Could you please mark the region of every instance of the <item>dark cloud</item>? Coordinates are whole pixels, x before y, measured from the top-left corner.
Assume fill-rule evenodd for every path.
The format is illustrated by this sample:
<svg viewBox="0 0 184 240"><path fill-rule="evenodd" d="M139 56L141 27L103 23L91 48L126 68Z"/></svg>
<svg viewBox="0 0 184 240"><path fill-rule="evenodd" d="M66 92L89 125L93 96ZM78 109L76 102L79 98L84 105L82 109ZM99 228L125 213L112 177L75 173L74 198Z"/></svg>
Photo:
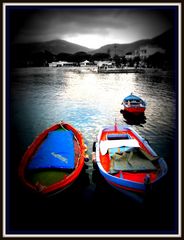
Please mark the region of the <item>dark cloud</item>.
<svg viewBox="0 0 184 240"><path fill-rule="evenodd" d="M86 34L106 35L114 41L115 37L117 38L117 42L132 42L141 39L154 37L171 28L173 24L173 16L172 9L160 8L162 7L157 8L125 7L93 7L63 7L27 7L21 8L20 5L17 9L15 8L9 12L10 22L10 29L12 40L19 42L41 41L45 41L59 38L64 39L71 36Z"/></svg>

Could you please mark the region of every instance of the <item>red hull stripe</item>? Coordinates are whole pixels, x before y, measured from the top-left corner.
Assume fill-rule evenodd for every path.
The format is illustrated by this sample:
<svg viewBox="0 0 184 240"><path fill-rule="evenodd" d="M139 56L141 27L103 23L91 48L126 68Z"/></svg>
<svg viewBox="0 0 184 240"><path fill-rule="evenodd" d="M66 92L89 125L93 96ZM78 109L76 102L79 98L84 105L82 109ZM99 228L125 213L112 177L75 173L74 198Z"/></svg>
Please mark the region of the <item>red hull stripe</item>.
<svg viewBox="0 0 184 240"><path fill-rule="evenodd" d="M145 108L126 108L125 106L124 110L128 112L135 113L143 113L145 110Z"/></svg>

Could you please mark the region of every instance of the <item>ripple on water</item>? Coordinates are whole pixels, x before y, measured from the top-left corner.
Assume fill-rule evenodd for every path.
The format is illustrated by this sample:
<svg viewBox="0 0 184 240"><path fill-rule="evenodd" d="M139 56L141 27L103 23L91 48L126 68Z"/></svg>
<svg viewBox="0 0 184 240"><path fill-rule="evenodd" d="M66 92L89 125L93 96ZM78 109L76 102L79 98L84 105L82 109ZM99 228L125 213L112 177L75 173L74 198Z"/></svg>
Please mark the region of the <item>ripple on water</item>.
<svg viewBox="0 0 184 240"><path fill-rule="evenodd" d="M128 124L120 112L120 108L123 98L132 92L144 99L147 103L147 108L145 112L146 121L141 124L132 125L139 133L147 138L156 147L161 155L167 148L168 142L172 142L174 132L176 128L176 113L175 94L173 91L172 80L168 81L167 74L161 76L157 75L135 74L115 74L79 73L76 71L71 72L53 68L29 68L25 69L18 69L13 72L13 81L11 87L11 92L12 112L16 126L25 142L30 143L24 137L27 130L31 137L34 135L28 130L34 126L34 133L38 133L55 122L62 120L66 121L72 124L81 131L91 151L93 141L95 140L100 128L105 126L114 124L115 117L119 124Z"/></svg>

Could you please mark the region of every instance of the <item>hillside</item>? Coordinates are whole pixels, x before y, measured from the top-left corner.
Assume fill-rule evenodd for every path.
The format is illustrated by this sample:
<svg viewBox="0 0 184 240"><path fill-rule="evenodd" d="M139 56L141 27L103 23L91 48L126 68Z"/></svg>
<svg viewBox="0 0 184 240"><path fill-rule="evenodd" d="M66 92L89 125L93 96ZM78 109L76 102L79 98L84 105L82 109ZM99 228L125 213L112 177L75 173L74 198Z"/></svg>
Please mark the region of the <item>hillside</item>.
<svg viewBox="0 0 184 240"><path fill-rule="evenodd" d="M25 53L30 55L34 53L47 51L55 55L59 54L60 53L66 53L73 54L77 52L85 52L90 54L101 53L108 53L112 55L116 54L120 56L122 56L129 52L132 52L137 49L141 46L148 44L156 45L163 48L167 50L173 47L173 38L174 34L172 29L170 29L170 30L152 39L150 39L140 40L132 43L126 44L111 44L103 46L101 48L94 50L90 49L86 47L82 46L63 40L55 40L44 42L30 43L20 44L16 44L12 45L13 49L17 52L25 54Z"/></svg>
<svg viewBox="0 0 184 240"><path fill-rule="evenodd" d="M164 33L154 38L150 39L140 40L132 43L126 44L111 44L103 46L101 48L91 51L90 54L101 53L108 53L112 55L118 54L116 55L122 56L129 52L132 52L138 49L142 46L147 45L152 45L160 47L164 49L169 50L173 48L173 43L174 33L172 28Z"/></svg>
<svg viewBox="0 0 184 240"><path fill-rule="evenodd" d="M67 61L83 61L87 59L87 53L88 56L96 54L96 53L101 54L110 54L113 58L115 54L116 55L123 56L129 52L133 52L138 49L142 46L149 45L160 47L166 50L167 56L171 57L175 50L174 47L174 39L177 43L176 35L175 37L174 33L172 29L152 39L146 39L127 44L111 44L103 46L101 48L94 50L75 44L68 42L64 40L56 40L44 42L31 43L21 44L12 44L10 54L11 52L11 60L12 66L42 66L57 59L61 59L61 56L67 55ZM81 57L85 59L83 59L78 55L75 57L69 56L81 52L83 52L85 56Z"/></svg>
<svg viewBox="0 0 184 240"><path fill-rule="evenodd" d="M86 47L71 43L64 40L51 40L53 41L42 42L28 43L20 44L16 44L12 45L12 48L17 51L23 53L32 54L34 53L47 51L55 55L56 55L62 52L65 53L74 54L74 53L82 51L83 52L88 52L92 49L86 48Z"/></svg>
<svg viewBox="0 0 184 240"><path fill-rule="evenodd" d="M174 41L178 42L176 38L176 33L175 35L174 29L171 29L158 36L152 39L151 40L151 44L157 45L158 46L166 50L170 50L173 49L174 45Z"/></svg>
<svg viewBox="0 0 184 240"><path fill-rule="evenodd" d="M128 44L111 44L103 46L101 48L91 51L90 54L101 53L108 53L113 56L113 55L118 54L116 55L122 56L129 52L131 52L137 49L141 46L149 43L151 41L149 40L142 40Z"/></svg>

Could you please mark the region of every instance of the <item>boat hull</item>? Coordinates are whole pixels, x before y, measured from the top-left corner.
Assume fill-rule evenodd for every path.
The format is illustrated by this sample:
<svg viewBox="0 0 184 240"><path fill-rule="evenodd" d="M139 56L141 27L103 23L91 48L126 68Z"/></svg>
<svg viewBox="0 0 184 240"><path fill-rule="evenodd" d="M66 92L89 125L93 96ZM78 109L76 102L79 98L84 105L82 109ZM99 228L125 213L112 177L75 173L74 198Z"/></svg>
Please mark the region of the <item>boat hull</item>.
<svg viewBox="0 0 184 240"><path fill-rule="evenodd" d="M45 195L47 194L54 193L65 190L67 188L77 179L82 170L83 169L85 156L86 146L84 143L82 134L72 126L69 124L64 122L60 122L55 124L42 132L33 142L28 148L23 156L19 166L19 176L21 180L21 181L26 187L34 192L38 192ZM31 181L30 180L26 175L27 167L31 159L36 152L37 150L44 141L50 132L55 131L63 127L67 130L72 131L74 135L76 143L74 149L76 158L77 158L75 165L75 167L69 174L61 171L60 175L63 175L63 177L47 186L43 186L42 184L36 184ZM49 170L48 169L48 174L52 174L51 176L55 174L57 174L57 170L53 170L53 172ZM42 172L42 175L47 173ZM77 150L77 155L76 152L76 148Z"/></svg>
<svg viewBox="0 0 184 240"><path fill-rule="evenodd" d="M136 114L143 114L144 113L146 108L144 107L129 107L123 106L121 110L127 112L127 113Z"/></svg>
<svg viewBox="0 0 184 240"><path fill-rule="evenodd" d="M114 177L106 173L103 172L101 168L99 168L101 175L104 177L108 184L109 184L114 188L120 191L120 192L124 192L124 190L130 191L138 193L145 193L149 188L153 188L156 183L167 173L167 166L165 162L162 158L159 159L160 163L158 164L162 165L163 174L149 185L147 185L143 182L141 183L136 182L133 178L131 180L121 179L117 179L117 177Z"/></svg>

